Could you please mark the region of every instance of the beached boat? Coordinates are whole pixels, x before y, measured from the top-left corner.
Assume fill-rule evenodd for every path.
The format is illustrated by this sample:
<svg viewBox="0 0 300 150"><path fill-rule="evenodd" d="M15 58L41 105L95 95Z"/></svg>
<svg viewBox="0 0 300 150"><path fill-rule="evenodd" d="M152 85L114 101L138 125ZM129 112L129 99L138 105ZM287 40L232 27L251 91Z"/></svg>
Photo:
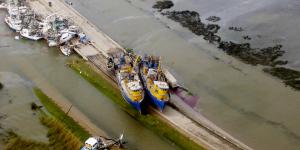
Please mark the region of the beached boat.
<svg viewBox="0 0 300 150"><path fill-rule="evenodd" d="M64 29L58 32L61 34L61 35L59 40L60 44L67 42L73 38L75 37L75 36L78 32L77 28L75 27L77 26L71 26L68 28Z"/></svg>
<svg viewBox="0 0 300 150"><path fill-rule="evenodd" d="M142 63L140 69L140 74L144 84L144 86L148 95L150 99L157 107L162 112L167 102L169 101L170 97L169 90L169 86L162 71L160 67L160 60L158 57L150 56L146 56L142 59Z"/></svg>
<svg viewBox="0 0 300 150"><path fill-rule="evenodd" d="M70 40L74 37L75 34L72 34L68 32L64 33L62 33L61 38L60 36L59 43L61 44L66 42Z"/></svg>
<svg viewBox="0 0 300 150"><path fill-rule="evenodd" d="M5 19L6 24L12 29L18 32L22 29L22 21L16 18L12 18L11 16L6 16Z"/></svg>
<svg viewBox="0 0 300 150"><path fill-rule="evenodd" d="M32 30L27 29L23 29L20 31L20 35L23 37L33 40L37 41L38 40L42 39L43 37L41 33L40 32L36 32Z"/></svg>
<svg viewBox="0 0 300 150"><path fill-rule="evenodd" d="M120 58L120 62L118 66L118 69L116 73L117 78L120 90L121 90L122 95L126 101L134 107L140 112L142 112L142 102L144 99L144 92L141 81L138 74L136 72L130 63L126 63L126 56Z"/></svg>
<svg viewBox="0 0 300 150"><path fill-rule="evenodd" d="M68 45L62 45L64 46L60 46L60 49L62 53L66 56L69 56L71 54L71 50L69 46L68 48Z"/></svg>

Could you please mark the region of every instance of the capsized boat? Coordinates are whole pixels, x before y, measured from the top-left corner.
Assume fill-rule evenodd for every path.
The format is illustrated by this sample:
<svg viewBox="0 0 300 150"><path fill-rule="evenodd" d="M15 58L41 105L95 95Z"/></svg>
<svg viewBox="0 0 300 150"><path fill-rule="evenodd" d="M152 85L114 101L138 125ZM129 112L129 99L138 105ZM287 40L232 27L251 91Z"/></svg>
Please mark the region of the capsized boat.
<svg viewBox="0 0 300 150"><path fill-rule="evenodd" d="M122 95L126 101L134 107L140 112L142 112L142 108L141 106L144 99L144 92L141 81L139 76L136 72L131 64L132 63L128 63L129 56L124 56L120 58L120 60L116 74L120 90L121 90Z"/></svg>
<svg viewBox="0 0 300 150"><path fill-rule="evenodd" d="M66 44L62 46L60 46L61 53L62 52L65 56L69 56L71 54L71 50L69 46Z"/></svg>
<svg viewBox="0 0 300 150"><path fill-rule="evenodd" d="M150 99L157 107L162 112L167 102L169 101L170 97L169 90L169 86L163 73L160 66L160 60L158 57L152 56L144 56L140 69L140 74L143 81L146 92L150 98Z"/></svg>
<svg viewBox="0 0 300 150"><path fill-rule="evenodd" d="M12 29L18 32L22 29L22 21L20 19L14 18L11 16L6 16L5 19L6 24Z"/></svg>
<svg viewBox="0 0 300 150"><path fill-rule="evenodd" d="M37 31L35 31L28 29L24 28L20 31L20 35L23 37L33 40L37 41L38 40L42 39L43 37L42 33Z"/></svg>
<svg viewBox="0 0 300 150"><path fill-rule="evenodd" d="M70 26L69 28L65 29L64 29L58 32L62 35L61 36L59 40L60 44L62 44L69 41L70 40L75 37L78 32L78 30L76 26Z"/></svg>

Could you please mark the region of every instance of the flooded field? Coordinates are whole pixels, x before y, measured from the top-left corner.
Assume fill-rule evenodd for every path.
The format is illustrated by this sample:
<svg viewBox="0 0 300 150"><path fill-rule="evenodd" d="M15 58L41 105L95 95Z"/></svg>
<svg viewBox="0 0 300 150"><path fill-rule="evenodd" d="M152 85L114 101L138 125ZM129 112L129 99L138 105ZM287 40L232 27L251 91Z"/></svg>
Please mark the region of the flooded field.
<svg viewBox="0 0 300 150"><path fill-rule="evenodd" d="M103 95L91 85L72 70L65 65L67 58L62 55L58 49L49 49L45 43L41 42L34 42L26 40L14 40L15 33L9 30L5 23L2 21L0 23L0 32L1 36L0 41L0 80L4 85L4 89L0 91L0 115L4 114L8 115L6 119L0 119L0 123L3 127L12 129L21 135L25 137L41 140L47 140L46 135L47 129L39 124L38 118L34 117L33 113L30 109L30 102L34 101L38 101L31 88L34 87L33 78L42 78L49 85L55 88L87 116L91 121L113 137L119 136L119 134L124 133L129 149L177 149L173 144L158 136L143 126L124 112L110 100ZM0 11L0 20L4 19L5 13ZM26 71L34 69L33 72Z"/></svg>
<svg viewBox="0 0 300 150"><path fill-rule="evenodd" d="M293 116L299 113L300 93L286 86L279 80L261 71L261 66L247 65L227 55L219 50L216 45L204 41L203 37L195 35L178 23L168 19L152 8L155 0L144 1L140 0L103 0L77 1L73 0L73 7L81 13L123 46L135 49L139 54L144 52L161 55L165 63L182 83L201 97L196 109L219 126L246 144L256 149L286 149L297 150L300 146L300 120ZM211 1L197 0L174 0L174 6L170 10L193 10L198 12L203 22L208 17L214 15L222 18L217 24L221 25L220 35L225 40L230 40L240 42L246 41L259 48L281 43L286 52L281 59L289 60L287 66L299 70L299 58L300 54L298 50L300 46L297 40L299 19L299 2L295 0L289 0L288 2L263 0L264 1L253 0L245 1L231 0L227 1L215 0ZM242 27L244 32L234 32L227 29L232 26ZM243 36L249 36L245 40Z"/></svg>

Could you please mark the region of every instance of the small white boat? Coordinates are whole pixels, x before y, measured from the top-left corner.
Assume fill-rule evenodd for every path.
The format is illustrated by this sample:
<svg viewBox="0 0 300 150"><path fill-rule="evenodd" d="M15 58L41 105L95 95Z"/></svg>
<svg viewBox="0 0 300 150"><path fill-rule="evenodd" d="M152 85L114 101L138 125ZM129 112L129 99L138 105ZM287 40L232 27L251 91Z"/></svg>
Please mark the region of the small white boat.
<svg viewBox="0 0 300 150"><path fill-rule="evenodd" d="M54 40L48 40L48 46L50 47L57 46L59 44Z"/></svg>
<svg viewBox="0 0 300 150"><path fill-rule="evenodd" d="M22 29L22 23L21 25L22 21L18 19L13 19L12 17L8 16L6 16L5 19L5 21L10 28L18 32Z"/></svg>
<svg viewBox="0 0 300 150"><path fill-rule="evenodd" d="M7 4L3 3L0 4L0 9L7 9Z"/></svg>
<svg viewBox="0 0 300 150"><path fill-rule="evenodd" d="M118 148L116 147L122 148L124 143L123 140L123 134L121 134L119 138L120 139L112 139L101 136L97 137L91 137L86 140L83 147L82 146L81 150L107 150L113 148L111 147L115 147L114 149Z"/></svg>
<svg viewBox="0 0 300 150"><path fill-rule="evenodd" d="M20 31L20 35L23 37L33 40L37 41L38 40L42 39L43 38L42 34L38 32L36 33L33 32L28 29L23 29Z"/></svg>
<svg viewBox="0 0 300 150"><path fill-rule="evenodd" d="M60 46L60 49L62 53L66 56L69 56L71 53L71 49L66 45L62 45L64 46Z"/></svg>
<svg viewBox="0 0 300 150"><path fill-rule="evenodd" d="M72 38L76 35L71 32L65 32L64 34L63 32L59 40L60 44L62 44L72 39Z"/></svg>

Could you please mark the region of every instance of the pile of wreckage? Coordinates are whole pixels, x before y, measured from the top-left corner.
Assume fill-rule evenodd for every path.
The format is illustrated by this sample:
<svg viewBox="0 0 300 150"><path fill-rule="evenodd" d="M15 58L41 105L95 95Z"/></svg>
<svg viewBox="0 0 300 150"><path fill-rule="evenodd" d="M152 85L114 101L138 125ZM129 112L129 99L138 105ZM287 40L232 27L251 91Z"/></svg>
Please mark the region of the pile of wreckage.
<svg viewBox="0 0 300 150"><path fill-rule="evenodd" d="M56 14L50 15L44 18L42 16L38 15L32 10L24 4L20 4L16 5L12 3L1 3L0 8L7 10L8 14L5 18L6 24L13 30L19 33L21 37L36 41L38 40L45 39L47 42L49 47L58 46L64 55L69 56L74 48L78 47L81 44L86 44L90 43L90 42L86 35L80 31L79 27L74 25L72 21Z"/></svg>

